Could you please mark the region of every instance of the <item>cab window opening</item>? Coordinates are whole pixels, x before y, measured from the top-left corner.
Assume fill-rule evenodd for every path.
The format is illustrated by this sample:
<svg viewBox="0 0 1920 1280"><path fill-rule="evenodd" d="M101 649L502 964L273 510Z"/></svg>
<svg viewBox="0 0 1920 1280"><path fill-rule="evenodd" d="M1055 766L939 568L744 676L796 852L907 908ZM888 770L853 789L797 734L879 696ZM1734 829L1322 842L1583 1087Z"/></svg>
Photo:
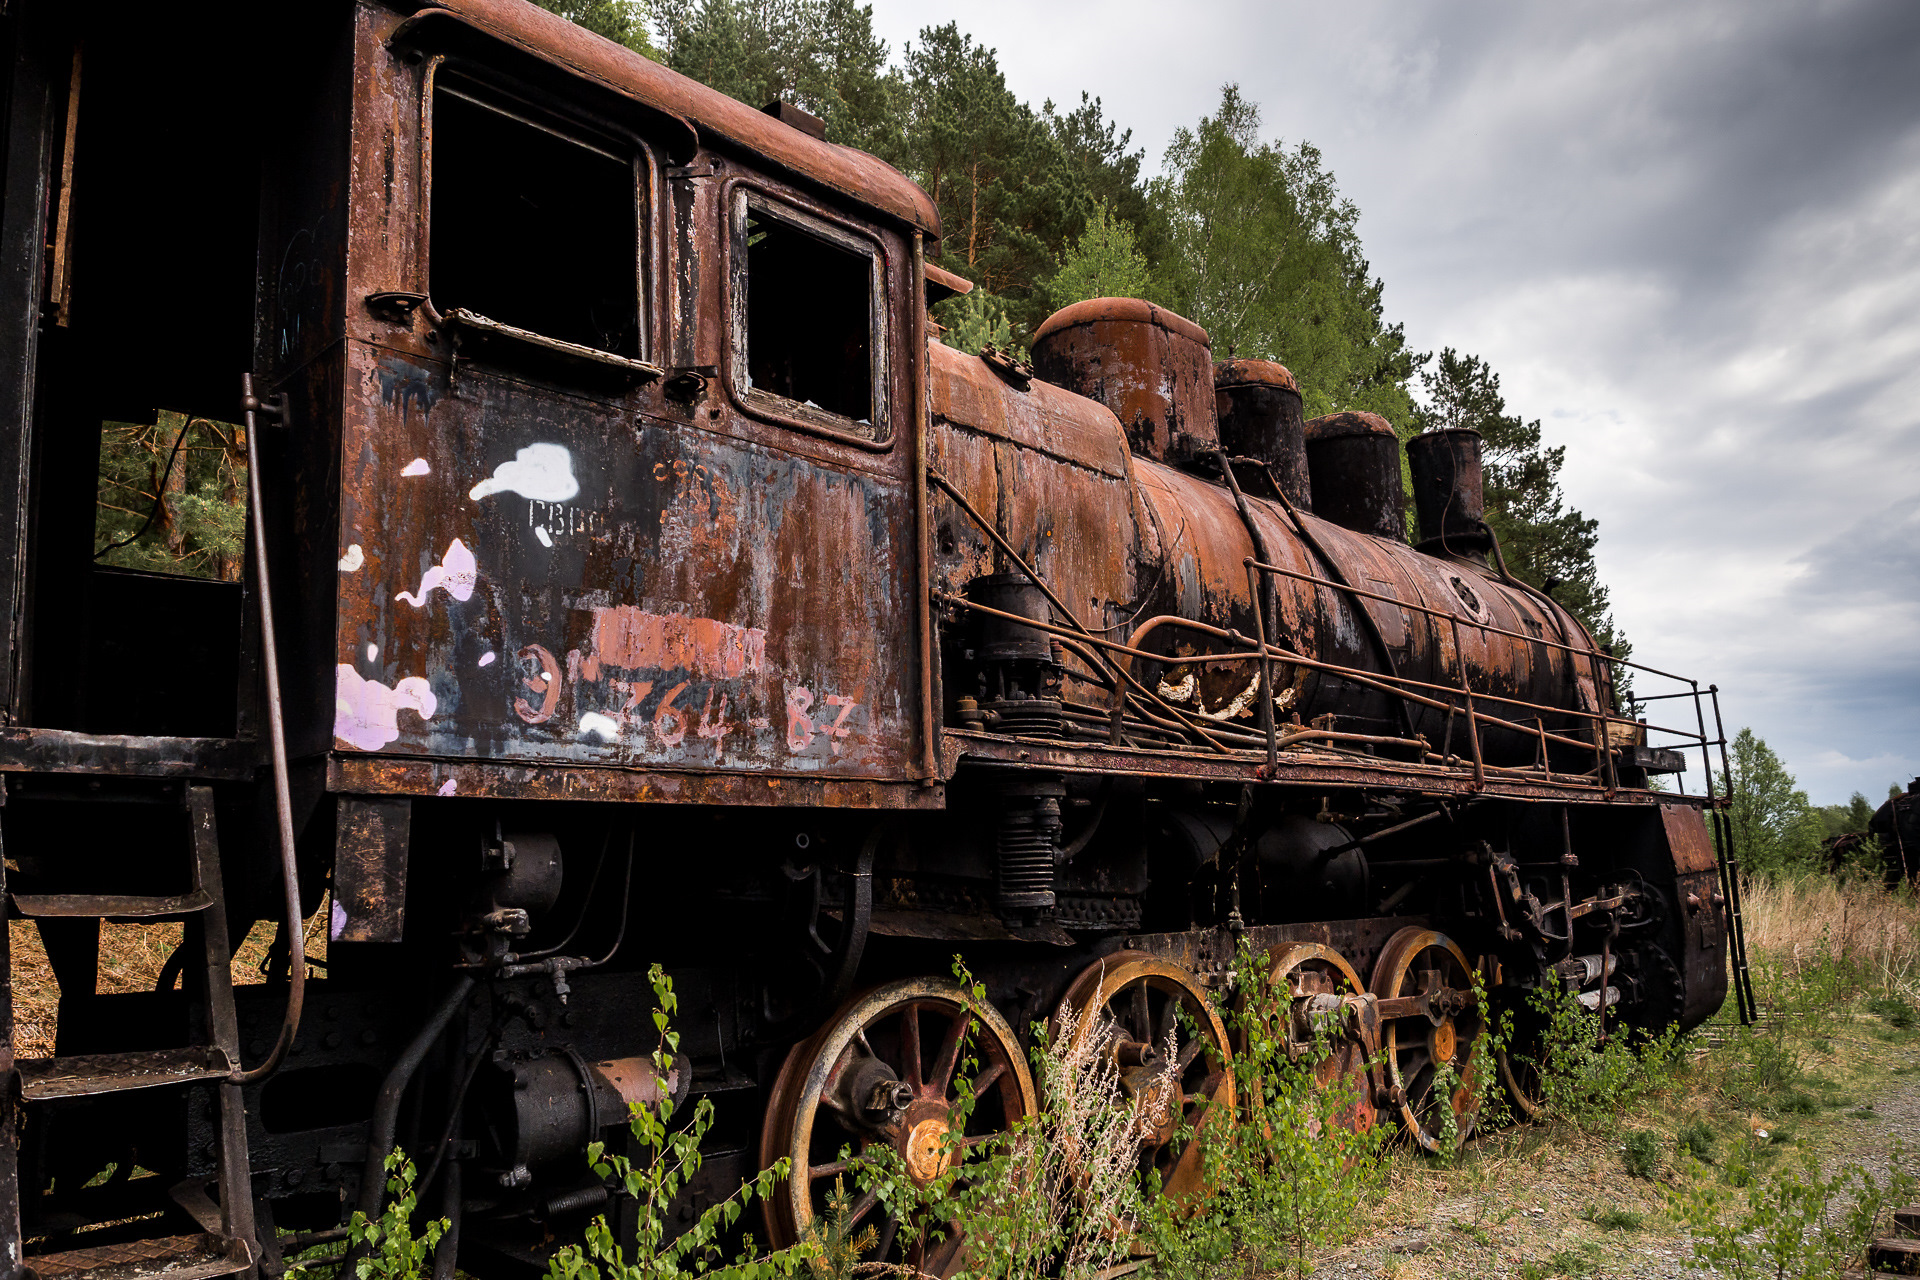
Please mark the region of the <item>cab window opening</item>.
<svg viewBox="0 0 1920 1280"><path fill-rule="evenodd" d="M777 396L798 405L849 420L868 436L878 435L874 424L884 420L876 385L875 338L879 266L876 253L853 236L831 235L796 216L749 196L744 215L745 261L745 360L747 389Z"/></svg>
<svg viewBox="0 0 1920 1280"><path fill-rule="evenodd" d="M443 83L433 90L429 289L440 311L465 310L543 336L635 359L644 358L639 301L639 227L635 161L496 108Z"/></svg>

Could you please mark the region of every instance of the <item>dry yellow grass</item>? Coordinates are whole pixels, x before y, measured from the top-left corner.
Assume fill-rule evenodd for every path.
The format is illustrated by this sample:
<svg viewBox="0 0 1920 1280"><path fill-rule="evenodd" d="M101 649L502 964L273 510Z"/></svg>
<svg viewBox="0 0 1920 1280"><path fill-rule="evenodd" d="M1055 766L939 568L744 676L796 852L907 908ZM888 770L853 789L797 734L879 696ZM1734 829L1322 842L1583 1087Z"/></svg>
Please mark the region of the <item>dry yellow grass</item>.
<svg viewBox="0 0 1920 1280"><path fill-rule="evenodd" d="M9 925L15 1011L15 1054L25 1057L53 1056L58 1022L58 989L36 926L29 920L15 920ZM168 957L180 943L183 927L178 921L147 924L102 923L98 988L103 993L123 993L153 990ZM234 955L231 970L235 984L260 982L259 971L275 929L269 922L256 924ZM305 922L308 954L322 961L326 957L325 905Z"/></svg>
<svg viewBox="0 0 1920 1280"><path fill-rule="evenodd" d="M1750 957L1775 963L1799 978L1809 964L1830 960L1855 967L1891 989L1911 990L1920 978L1920 900L1908 892L1891 893L1875 882L1856 881L1843 884L1819 877L1793 881L1749 883L1743 894L1745 933Z"/></svg>

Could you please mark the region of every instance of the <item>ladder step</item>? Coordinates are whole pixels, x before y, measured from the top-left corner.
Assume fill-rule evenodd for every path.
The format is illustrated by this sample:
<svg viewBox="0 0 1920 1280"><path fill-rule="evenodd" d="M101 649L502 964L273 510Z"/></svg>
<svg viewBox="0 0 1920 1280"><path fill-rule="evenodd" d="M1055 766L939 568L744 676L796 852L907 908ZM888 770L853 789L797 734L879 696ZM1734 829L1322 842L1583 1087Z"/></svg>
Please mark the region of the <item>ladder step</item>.
<svg viewBox="0 0 1920 1280"><path fill-rule="evenodd" d="M1892 1221L1895 1236L1920 1239L1920 1206L1907 1206L1893 1210Z"/></svg>
<svg viewBox="0 0 1920 1280"><path fill-rule="evenodd" d="M13 895L13 901L20 914L27 917L148 918L184 915L204 910L212 904L212 894L204 889L198 889L174 896L95 895Z"/></svg>
<svg viewBox="0 0 1920 1280"><path fill-rule="evenodd" d="M248 1269L254 1264L248 1242L210 1234L145 1239L25 1258L26 1266L41 1280L145 1280L150 1277L171 1280L199 1280L232 1274Z"/></svg>
<svg viewBox="0 0 1920 1280"><path fill-rule="evenodd" d="M163 1050L44 1059L18 1059L16 1064L20 1074L23 1101L39 1101L111 1093L229 1076L233 1068L226 1053L217 1046L193 1046Z"/></svg>

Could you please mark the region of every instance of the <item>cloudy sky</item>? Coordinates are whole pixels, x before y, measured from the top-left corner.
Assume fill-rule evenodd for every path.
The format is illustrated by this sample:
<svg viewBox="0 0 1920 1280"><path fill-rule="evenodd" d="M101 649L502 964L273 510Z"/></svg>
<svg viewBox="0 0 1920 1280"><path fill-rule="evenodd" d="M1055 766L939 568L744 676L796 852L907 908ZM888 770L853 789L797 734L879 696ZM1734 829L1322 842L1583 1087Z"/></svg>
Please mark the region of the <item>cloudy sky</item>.
<svg viewBox="0 0 1920 1280"><path fill-rule="evenodd" d="M1782 754L1816 803L1839 802L1858 789L1880 803L1890 783L1920 774L1920 4L1912 0L1440 3L1087 0L873 0L876 26L897 50L924 25L953 20L995 49L1017 95L1071 105L1085 88L1143 145L1154 168L1172 131L1211 110L1228 80L1262 105L1268 136L1314 142L1362 213L1361 231L1389 308L1419 350L1449 345L1484 356L1502 376L1510 410L1541 419L1549 442L1568 446L1563 484L1573 504L1601 521L1600 564L1639 660L1719 684L1730 730L1748 724Z"/></svg>

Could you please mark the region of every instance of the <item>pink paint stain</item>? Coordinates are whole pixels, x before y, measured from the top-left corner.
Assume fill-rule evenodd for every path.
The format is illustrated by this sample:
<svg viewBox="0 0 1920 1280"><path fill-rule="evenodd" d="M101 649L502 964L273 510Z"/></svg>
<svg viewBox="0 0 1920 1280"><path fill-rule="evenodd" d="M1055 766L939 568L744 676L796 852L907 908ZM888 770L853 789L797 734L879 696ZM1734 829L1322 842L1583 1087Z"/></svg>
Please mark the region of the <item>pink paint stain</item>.
<svg viewBox="0 0 1920 1280"><path fill-rule="evenodd" d="M428 568L422 577L418 593L401 591L394 598L407 602L417 609L424 606L433 589L444 589L452 598L464 602L472 596L477 580L477 564L472 552L456 537L451 543L441 563Z"/></svg>
<svg viewBox="0 0 1920 1280"><path fill-rule="evenodd" d="M623 668L686 669L689 673L719 679L732 679L761 669L765 659L766 630L743 627L712 619L683 615L656 615L628 605L594 608L594 651L600 663Z"/></svg>
<svg viewBox="0 0 1920 1280"><path fill-rule="evenodd" d="M425 458L416 458L401 470L402 477L410 477L430 474L430 466Z"/></svg>
<svg viewBox="0 0 1920 1280"><path fill-rule="evenodd" d="M436 795L444 797L449 796L454 796L457 792L457 779L449 779L438 788Z"/></svg>
<svg viewBox="0 0 1920 1280"><path fill-rule="evenodd" d="M360 677L351 665L341 664L336 667L336 714L334 733L336 739L363 750L377 750L400 738L397 714L403 709L415 711L422 719L432 719L437 707L437 700L427 680L420 677L405 677L391 687Z"/></svg>

